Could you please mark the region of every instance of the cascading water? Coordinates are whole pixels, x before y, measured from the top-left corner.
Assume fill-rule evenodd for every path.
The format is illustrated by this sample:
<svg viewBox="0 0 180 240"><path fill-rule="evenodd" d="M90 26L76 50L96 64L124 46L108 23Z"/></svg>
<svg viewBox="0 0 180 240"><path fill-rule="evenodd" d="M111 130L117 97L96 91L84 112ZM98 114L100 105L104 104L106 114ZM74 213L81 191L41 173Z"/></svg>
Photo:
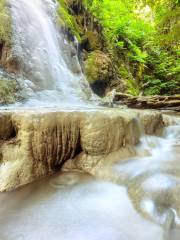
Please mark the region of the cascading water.
<svg viewBox="0 0 180 240"><path fill-rule="evenodd" d="M25 97L30 100L25 104L30 106L37 105L44 105L46 106L66 104L75 105L91 97L91 91L82 73L75 51L75 49L64 40L56 27L55 21L57 4L52 0L33 0L29 1L25 0L9 0L13 23L13 34L14 46L12 50L12 53L18 60L20 68L20 73L19 75L22 79L21 84ZM66 60L68 57L68 63Z"/></svg>
<svg viewBox="0 0 180 240"><path fill-rule="evenodd" d="M134 206L138 212L145 217L161 225L164 230L163 240L175 240L180 239L180 203L179 199L180 187L180 170L179 165L180 123L178 118L175 118L175 125L166 127L161 137L157 136L153 136L143 135L141 139L141 144L136 149L137 153L137 157L114 165L113 169L119 176L119 182L126 186L130 198ZM143 153L146 156L142 156Z"/></svg>

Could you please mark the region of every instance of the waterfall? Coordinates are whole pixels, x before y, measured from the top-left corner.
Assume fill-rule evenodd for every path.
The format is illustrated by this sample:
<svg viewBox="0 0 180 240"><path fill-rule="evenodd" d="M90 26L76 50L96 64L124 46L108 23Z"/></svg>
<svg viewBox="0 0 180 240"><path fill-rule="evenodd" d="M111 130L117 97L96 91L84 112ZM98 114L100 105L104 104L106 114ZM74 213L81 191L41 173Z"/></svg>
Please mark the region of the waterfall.
<svg viewBox="0 0 180 240"><path fill-rule="evenodd" d="M49 106L54 105L68 104L72 105L81 103L91 96L91 90L82 73L80 65L78 61L75 48L66 41L64 39L56 27L56 12L57 4L52 0L33 0L29 1L25 0L9 0L9 3L12 16L13 28L13 46L12 53L18 60L20 68L19 78L21 78L21 85L24 92L25 98L29 99L27 103L31 106L34 105L45 105Z"/></svg>

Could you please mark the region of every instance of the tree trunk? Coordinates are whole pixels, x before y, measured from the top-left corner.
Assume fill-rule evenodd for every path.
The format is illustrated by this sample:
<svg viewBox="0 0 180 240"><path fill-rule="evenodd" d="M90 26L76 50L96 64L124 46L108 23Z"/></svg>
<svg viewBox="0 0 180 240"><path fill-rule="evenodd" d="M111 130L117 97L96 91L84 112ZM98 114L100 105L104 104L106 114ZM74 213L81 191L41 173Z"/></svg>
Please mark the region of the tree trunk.
<svg viewBox="0 0 180 240"><path fill-rule="evenodd" d="M140 108L144 109L148 108L153 109L171 109L176 111L180 111L180 95L164 96L157 96L159 95L153 96L133 96L128 94L120 93L117 92L115 96L114 101L116 104L127 105L128 107L135 108Z"/></svg>

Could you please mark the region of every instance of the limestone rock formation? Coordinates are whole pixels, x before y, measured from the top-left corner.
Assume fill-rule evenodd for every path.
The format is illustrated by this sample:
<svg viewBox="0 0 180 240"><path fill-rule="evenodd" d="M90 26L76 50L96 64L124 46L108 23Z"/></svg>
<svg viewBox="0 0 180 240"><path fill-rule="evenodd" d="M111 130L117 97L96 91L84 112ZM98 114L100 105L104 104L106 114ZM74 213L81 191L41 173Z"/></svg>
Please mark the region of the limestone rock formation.
<svg viewBox="0 0 180 240"><path fill-rule="evenodd" d="M81 129L81 142L84 152L90 155L94 156L107 154L117 150L121 147L129 144L133 145L138 143L140 135L140 131L138 125L137 118L137 114L130 113L124 112L126 113L120 112L118 115L118 111L106 111L104 112L97 112L96 115L89 114L85 120Z"/></svg>
<svg viewBox="0 0 180 240"><path fill-rule="evenodd" d="M103 160L107 156L117 151L121 151L123 157L128 146L132 146L138 143L140 136L139 122L141 113L129 110L102 109L97 111L83 112L70 111L68 112L61 112L41 110L37 111L0 111L0 118L0 191L10 190L31 182L41 177L49 175L61 168L64 163L69 159L78 167L88 172L83 166L86 165L91 169L98 164L99 160ZM156 116L159 120L159 113L151 115L149 112L147 115L151 120L151 125L154 120L155 122L153 126L156 126ZM75 156L78 156L80 160L76 161Z"/></svg>
<svg viewBox="0 0 180 240"><path fill-rule="evenodd" d="M50 174L66 160L73 157L75 153L79 139L79 114L48 113L44 114L40 113L27 112L25 113L10 113L3 115L3 124L6 118L7 123L9 122L10 126L16 130L14 135L8 134L5 141L2 141L1 150L1 161L0 176L1 180L0 187L1 190L13 189L13 188L32 181L42 176ZM1 135L1 141L5 137ZM7 121L8 117L10 121Z"/></svg>
<svg viewBox="0 0 180 240"><path fill-rule="evenodd" d="M140 116L140 118L144 133L152 135L157 133L163 128L164 124L163 117L161 113L156 111L141 111Z"/></svg>

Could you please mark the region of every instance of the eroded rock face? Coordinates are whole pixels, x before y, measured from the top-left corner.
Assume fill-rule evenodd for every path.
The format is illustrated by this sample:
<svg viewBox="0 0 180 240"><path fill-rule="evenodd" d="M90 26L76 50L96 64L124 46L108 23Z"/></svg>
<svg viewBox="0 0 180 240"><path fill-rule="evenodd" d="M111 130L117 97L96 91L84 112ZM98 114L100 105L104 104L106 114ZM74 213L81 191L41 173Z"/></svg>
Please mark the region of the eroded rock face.
<svg viewBox="0 0 180 240"><path fill-rule="evenodd" d="M121 112L119 115L117 111L110 111L112 112L106 111L108 112L98 112L94 115L95 114L89 114L85 120L82 126L81 131L81 142L84 152L92 156L102 155L106 155L110 153L119 149L119 148L128 144L132 144L133 145L138 143L140 135L140 130L138 125L137 114L131 114Z"/></svg>
<svg viewBox="0 0 180 240"><path fill-rule="evenodd" d="M0 141L7 140L14 136L15 132L14 126L13 126L11 118L11 114L9 114L1 113L0 116Z"/></svg>
<svg viewBox="0 0 180 240"><path fill-rule="evenodd" d="M79 126L80 114L72 113L41 113L37 114L30 112L24 113L14 113L6 115L7 121L12 123L17 132L15 138L2 142L1 151L0 184L0 190L6 190L14 188L32 181L42 176L50 174L62 165L62 163L66 160L73 157L78 148L79 140Z"/></svg>
<svg viewBox="0 0 180 240"><path fill-rule="evenodd" d="M13 55L12 50L12 46L8 46L4 45L2 49L2 51L0 61L0 65L9 73L18 74L20 71L20 59L18 59L18 57Z"/></svg>
<svg viewBox="0 0 180 240"><path fill-rule="evenodd" d="M142 125L144 133L152 135L157 133L161 130L164 125L163 117L161 113L156 111L152 111L148 110L150 111L141 111L140 116L140 118Z"/></svg>
<svg viewBox="0 0 180 240"><path fill-rule="evenodd" d="M128 146L137 144L140 138L139 119L140 114L134 111L108 110L103 110L87 112L72 112L38 111L0 112L0 191L10 190L33 181L41 177L46 176L51 174L61 167L68 159L72 159L73 164L87 171L83 166L87 165L91 169L98 164L99 160L105 159L105 156ZM73 159L78 155L83 157L79 157L79 161Z"/></svg>

